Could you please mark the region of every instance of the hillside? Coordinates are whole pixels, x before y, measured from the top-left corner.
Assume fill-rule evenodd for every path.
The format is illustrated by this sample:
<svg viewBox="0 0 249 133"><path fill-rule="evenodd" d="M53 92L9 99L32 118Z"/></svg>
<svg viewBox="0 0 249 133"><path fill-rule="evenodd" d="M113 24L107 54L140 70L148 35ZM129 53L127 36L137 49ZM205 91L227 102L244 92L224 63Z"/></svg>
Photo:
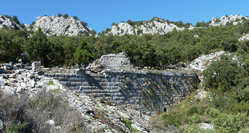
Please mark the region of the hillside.
<svg viewBox="0 0 249 133"><path fill-rule="evenodd" d="M7 29L16 29L14 30L22 29L22 26L19 21L17 17L15 15L13 18L7 15L0 15L0 29L6 28Z"/></svg>
<svg viewBox="0 0 249 133"><path fill-rule="evenodd" d="M243 23L244 20L248 20L249 18L249 17L244 17L240 15L225 15L227 16L223 16L220 18L212 18L212 21L207 22L206 24L201 23L197 23L194 27L193 25L189 23L183 24L181 21L177 22L170 21L162 19L155 17L153 19L146 21L133 21L129 20L126 22L122 22L118 24L113 24L111 29L106 33L108 34L119 35L119 36L127 34L129 35L133 35L154 34L158 34L162 35L172 31L174 30L178 31L187 30L192 30L195 28L203 28L211 26L219 26L229 24L235 25L239 23Z"/></svg>
<svg viewBox="0 0 249 133"><path fill-rule="evenodd" d="M119 24L113 24L114 28L93 37L93 31L75 17L57 15L59 16L41 16L31 25L22 25L16 17L1 16L0 47L0 128L9 132L112 132L150 132L154 133L168 131L197 133L202 132L247 133L249 129L249 100L249 43L248 39L249 29L249 18L238 15L224 16L218 19L214 18L209 22L203 22L192 25L169 21L157 18L147 21L140 21L134 22L130 20ZM140 110L131 103L141 102L142 96L149 100L142 103L153 109L158 102L152 102L153 99L159 100L168 106L161 106L154 112ZM32 71L30 63L39 60L44 67L37 71ZM197 81L184 89L188 81L192 82L194 78L183 76L192 72ZM182 94L184 91L184 96L180 98L172 94ZM139 97L130 99L129 93ZM6 128L3 127L2 121L6 121ZM119 107L115 102L125 104ZM49 78L48 73L54 75ZM128 103L120 101L133 101ZM133 70L133 75L128 69ZM168 75L164 78L162 74ZM136 93L138 89L141 93ZM200 78L201 84L198 84Z"/></svg>
<svg viewBox="0 0 249 133"><path fill-rule="evenodd" d="M61 16L39 16L41 17L37 17L35 22L31 25L31 29L34 31L37 31L39 27L40 28L41 28L43 32L44 32L49 36L55 35L60 36L77 36L78 34L87 35L93 35L94 31L90 28L87 25L87 23L80 21L77 17Z"/></svg>

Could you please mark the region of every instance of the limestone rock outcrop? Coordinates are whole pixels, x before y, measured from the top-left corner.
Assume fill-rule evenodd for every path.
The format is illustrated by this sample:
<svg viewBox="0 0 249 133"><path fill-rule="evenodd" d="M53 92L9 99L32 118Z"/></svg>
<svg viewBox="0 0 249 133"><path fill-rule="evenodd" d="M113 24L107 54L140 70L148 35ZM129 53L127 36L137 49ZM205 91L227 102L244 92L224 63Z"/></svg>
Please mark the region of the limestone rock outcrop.
<svg viewBox="0 0 249 133"><path fill-rule="evenodd" d="M162 19L156 17L152 19L147 21L141 21L131 22L133 21L127 22L122 22L118 24L113 24L111 30L106 34L109 34L121 36L126 34L131 35L155 34L159 34L163 35L174 30L179 31L181 31L187 29L192 30L197 27L195 27L190 24L181 24L179 22L172 22ZM249 20L249 17L245 17L241 15L225 15L227 16L223 16L220 18L212 18L212 21L210 21L209 26L218 26L225 25L231 23L234 25L245 22L243 21L245 20ZM201 28L203 27L199 27L197 28ZM179 25L181 26L176 26Z"/></svg>
<svg viewBox="0 0 249 133"><path fill-rule="evenodd" d="M117 35L121 36L126 34L130 35L134 35L151 34L161 34L161 35L165 34L174 30L181 31L186 29L190 29L190 30L194 28L192 25L188 25L188 28L183 27L179 27L173 23L167 21L159 18L153 18L152 20L144 21L139 22L141 23L136 24L136 22L131 24L131 23L126 22L122 22L119 24L115 24L113 25L111 31L107 33L110 34Z"/></svg>
<svg viewBox="0 0 249 133"><path fill-rule="evenodd" d="M187 68L188 69L200 71L202 72L203 71L207 68L208 68L208 67L211 63L220 59L220 56L225 54L225 51L220 51L218 52L212 53L207 55L203 55L197 58L191 62Z"/></svg>
<svg viewBox="0 0 249 133"><path fill-rule="evenodd" d="M239 39L239 41L244 41L249 40L249 34L246 34L242 35Z"/></svg>
<svg viewBox="0 0 249 133"><path fill-rule="evenodd" d="M0 15L0 29L6 28L9 29L17 29L15 30L20 29L21 29L21 28L20 24L18 24L12 20L11 19L10 17L4 15Z"/></svg>
<svg viewBox="0 0 249 133"><path fill-rule="evenodd" d="M55 35L70 36L75 36L79 34L88 35L92 35L92 34L94 31L92 29L88 27L86 23L81 21L77 18L75 17L70 17L46 16L39 16L38 18L37 16L35 23L30 26L34 28L32 29L35 31L39 30L37 29L39 28L49 36Z"/></svg>
<svg viewBox="0 0 249 133"><path fill-rule="evenodd" d="M210 24L212 26L218 26L225 25L229 23L233 23L231 24L236 25L239 23L243 23L244 20L248 20L249 18L249 17L245 16L247 17L243 17L242 15L225 15L227 16L223 16L220 18L212 18L212 20Z"/></svg>

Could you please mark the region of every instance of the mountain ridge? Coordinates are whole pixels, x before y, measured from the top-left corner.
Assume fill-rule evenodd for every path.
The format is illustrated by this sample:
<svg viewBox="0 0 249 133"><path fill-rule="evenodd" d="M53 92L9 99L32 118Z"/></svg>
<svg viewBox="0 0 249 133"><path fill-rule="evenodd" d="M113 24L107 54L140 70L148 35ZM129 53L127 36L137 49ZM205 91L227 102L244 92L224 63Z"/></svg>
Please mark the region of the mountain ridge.
<svg viewBox="0 0 249 133"><path fill-rule="evenodd" d="M138 21L134 21L130 20L126 21L127 22L122 21L118 24L113 22L111 29L107 28L106 30L102 32L97 34L97 36L101 34L108 35L120 36L128 34L129 35L158 34L163 35L175 30L178 31L187 30L185 29L191 30L196 28L200 28L214 26L218 26L230 24L235 25L239 23L243 23L245 20L249 20L249 17L245 17L241 15L226 15L219 18L213 17L211 21L207 22L199 22L194 25L190 23L184 23L181 21L176 22L162 19L162 18L155 17L150 20ZM55 35L60 36L77 36L78 34L91 36L96 35L96 31L88 27L87 23L79 20L76 16L71 17L66 14L63 15L59 14L56 16L38 16L35 21L31 24L21 24L17 18L13 19L7 15L0 15L0 29L4 29L4 28L17 30L26 28L26 30L34 32L41 28L43 32L45 32L47 36L51 36Z"/></svg>

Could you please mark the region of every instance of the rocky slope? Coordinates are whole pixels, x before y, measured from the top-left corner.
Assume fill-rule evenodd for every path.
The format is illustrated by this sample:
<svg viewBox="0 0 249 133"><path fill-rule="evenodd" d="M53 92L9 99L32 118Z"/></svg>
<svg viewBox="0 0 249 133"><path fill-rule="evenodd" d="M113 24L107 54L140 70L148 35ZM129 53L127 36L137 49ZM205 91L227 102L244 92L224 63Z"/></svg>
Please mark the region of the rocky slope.
<svg viewBox="0 0 249 133"><path fill-rule="evenodd" d="M183 24L180 22L172 22L162 19L156 17L152 19L147 21L141 21L131 22L133 21L122 22L118 24L113 24L111 30L106 34L110 34L117 35L121 36L126 34L131 35L154 34L160 34L162 35L172 31L175 29L175 30L180 31L187 29L191 30L195 28L197 28L189 24ZM249 17L244 17L241 15L231 15L229 16L225 15L227 16L223 16L220 18L212 18L212 20L209 24L209 26L218 26L225 25L229 23L231 23L234 25L238 24L239 23L243 23L244 20L248 20L249 18Z"/></svg>
<svg viewBox="0 0 249 133"><path fill-rule="evenodd" d="M212 20L210 24L210 26L218 26L225 25L229 23L233 23L231 24L236 25L239 23L243 23L244 20L248 20L249 18L249 17L245 16L247 17L243 17L242 15L225 15L227 16L223 16L220 18L212 18Z"/></svg>
<svg viewBox="0 0 249 133"><path fill-rule="evenodd" d="M0 15L0 29L6 28L9 29L17 29L15 30L21 29L21 25L13 21L13 19L11 17L3 15Z"/></svg>
<svg viewBox="0 0 249 133"><path fill-rule="evenodd" d="M69 103L70 107L77 110L81 115L84 121L85 128L86 132L103 132L110 133L139 131L142 132L148 132L148 123L150 116L142 114L137 110L120 106L115 106L111 104L105 103L105 100L97 99L87 95L83 94L77 94L69 90L65 87L58 81L51 78L46 77L30 70L22 69L17 69L8 74L0 74L0 91L4 93L4 95L10 95L18 97L26 96L32 98L36 96L36 94L45 89L47 92L51 92L55 97L60 97L68 103ZM48 118L44 124L50 125L51 129L50 128L51 132L65 132L67 127L63 123L59 124L54 117Z"/></svg>
<svg viewBox="0 0 249 133"><path fill-rule="evenodd" d="M113 24L112 28L110 32L108 32L108 34L119 35L123 35L127 34L132 35L153 34L165 34L174 30L181 31L185 29L193 29L193 26L191 25L186 25L187 28L183 27L179 27L175 24L165 20L158 18L153 18L152 20L146 21L140 21L139 23L133 22L122 22L119 24Z"/></svg>
<svg viewBox="0 0 249 133"><path fill-rule="evenodd" d="M159 18L155 17L153 19L146 21L133 21L129 20L126 22L122 22L118 24L113 24L111 29L106 31L106 35L110 34L117 35L121 36L126 34L130 35L157 34L162 34L160 35L166 34L174 30L181 31L187 29L191 30L197 28L188 23L184 24L181 22L173 22ZM88 27L87 23L80 21L77 17L61 16L39 16L33 24L29 25L25 24L25 26L28 30L37 31L39 27L49 36L55 35L70 36L75 36L79 34L90 35L94 35L95 31ZM239 23L243 23L244 20L249 20L249 17L244 17L241 15L231 15L229 16L227 15L220 18L212 18L212 21L209 22L209 26L219 26L229 24L235 25ZM22 29L23 26L19 23L15 22L12 18L8 16L0 15L0 29L4 28L15 29Z"/></svg>
<svg viewBox="0 0 249 133"><path fill-rule="evenodd" d="M239 41L245 41L249 40L249 34L243 34L239 39Z"/></svg>
<svg viewBox="0 0 249 133"><path fill-rule="evenodd" d="M34 22L31 26L33 29L33 31L37 31L39 27L40 28L49 36L55 35L70 36L75 36L79 34L90 35L94 32L92 29L87 26L87 23L81 21L76 17L51 16L39 16L38 18L37 16L35 23Z"/></svg>

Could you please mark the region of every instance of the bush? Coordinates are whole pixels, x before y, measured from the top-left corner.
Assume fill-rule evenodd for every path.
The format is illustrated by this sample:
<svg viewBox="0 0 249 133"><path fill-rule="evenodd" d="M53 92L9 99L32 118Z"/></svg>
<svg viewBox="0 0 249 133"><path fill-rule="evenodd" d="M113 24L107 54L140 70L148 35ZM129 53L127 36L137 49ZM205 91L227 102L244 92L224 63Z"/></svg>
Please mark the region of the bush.
<svg viewBox="0 0 249 133"><path fill-rule="evenodd" d="M61 17L63 15L60 13L56 16Z"/></svg>
<svg viewBox="0 0 249 133"><path fill-rule="evenodd" d="M221 60L215 62L210 65L203 73L204 76L205 86L209 88L218 89L223 91L227 91L231 90L231 88L236 86L247 76L247 72L241 67L239 66L237 61L235 61L228 57L223 56L222 58L221 56Z"/></svg>
<svg viewBox="0 0 249 133"><path fill-rule="evenodd" d="M81 115L77 110L73 109L69 105L62 97L61 93L56 93L56 96L47 90L43 89L30 99L30 98L24 96L20 98L15 96L4 95L0 94L0 112L3 112L5 115L5 124L7 131L15 133L24 132L30 133L31 132L54 132L54 128L45 122L52 119L56 122L55 125L57 126L61 126L61 128L55 132L75 132L76 131L81 132L85 132L85 127L84 122ZM71 128L73 124L73 129Z"/></svg>
<svg viewBox="0 0 249 133"><path fill-rule="evenodd" d="M70 16L68 14L64 14L63 16L64 18L68 18Z"/></svg>
<svg viewBox="0 0 249 133"><path fill-rule="evenodd" d="M28 128L28 123L24 122L22 123L16 123L12 124L8 130L8 133L22 133L26 132L27 126Z"/></svg>

